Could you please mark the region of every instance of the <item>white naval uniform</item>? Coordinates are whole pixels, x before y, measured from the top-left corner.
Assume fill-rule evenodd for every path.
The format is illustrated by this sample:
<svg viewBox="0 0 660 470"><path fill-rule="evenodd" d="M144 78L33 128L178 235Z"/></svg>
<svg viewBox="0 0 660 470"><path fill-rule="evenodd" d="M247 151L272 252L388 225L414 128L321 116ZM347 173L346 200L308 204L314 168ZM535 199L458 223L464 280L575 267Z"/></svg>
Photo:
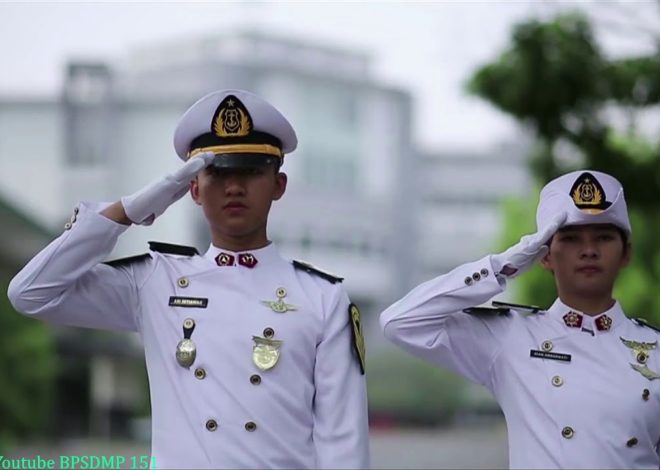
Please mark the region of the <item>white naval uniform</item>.
<svg viewBox="0 0 660 470"><path fill-rule="evenodd" d="M649 327L639 326L625 316L618 302L605 313L613 320L609 331L598 331L594 318L584 315L581 328L568 327L563 318L571 309L558 300L547 311L533 314L514 311L505 315L470 315L461 310L484 303L504 290L505 280L497 281L489 256L478 261L466 264L417 287L382 313L380 320L386 336L395 343L420 358L449 369L488 388L500 404L507 422L509 445L509 463L512 468L660 469L660 380L649 380L633 369L631 364L637 364L635 354L619 338L652 343L658 341L660 334ZM532 350L570 355L570 362L529 356ZM660 373L660 346L651 352L647 367Z"/></svg>
<svg viewBox="0 0 660 470"><path fill-rule="evenodd" d="M366 385L353 349L348 309L350 303L342 285L296 268L271 245L251 252L258 261L252 269L239 265L218 267L214 259L220 250L212 246L204 256L180 256L151 252L149 256L114 267L102 263L126 228L98 214L103 207L82 204L72 226L41 252L10 282L9 297L16 309L33 317L64 325L137 331L143 340L150 385L152 412L152 454L156 468L361 468L369 467ZM282 341L279 360L272 369L260 370L253 361L253 336L263 337L267 328L273 329L272 339ZM175 358L176 346L183 337L183 321L190 318L196 323L191 338L197 348L196 360L190 368L183 368ZM278 314L261 301L276 301L278 288L287 289L283 300L297 309ZM169 306L170 297L200 298L209 300L206 308ZM218 425L213 431L207 428L211 419Z"/></svg>

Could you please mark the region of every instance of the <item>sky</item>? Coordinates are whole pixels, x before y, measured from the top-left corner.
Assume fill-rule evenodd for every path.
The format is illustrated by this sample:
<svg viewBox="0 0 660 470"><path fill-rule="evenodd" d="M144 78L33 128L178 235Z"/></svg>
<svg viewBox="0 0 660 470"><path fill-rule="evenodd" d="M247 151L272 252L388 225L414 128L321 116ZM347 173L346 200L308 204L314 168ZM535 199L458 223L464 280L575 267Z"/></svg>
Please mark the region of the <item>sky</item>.
<svg viewBox="0 0 660 470"><path fill-rule="evenodd" d="M645 31L655 26L649 18L651 10L658 17L654 3L522 1L393 2L119 2L0 2L0 56L4 60L0 72L0 96L56 96L61 86L65 64L72 59L119 61L136 48L182 38L209 35L243 28L269 32L309 42L344 47L370 55L372 75L376 81L410 91L414 105L413 137L420 148L431 151L459 148L481 150L517 137L517 123L481 100L466 93L464 84L477 67L495 59L508 45L512 25L533 16L548 16L562 10L579 7L598 16L608 48L616 53L643 50L648 39ZM632 35L628 26L633 23L638 26Z"/></svg>

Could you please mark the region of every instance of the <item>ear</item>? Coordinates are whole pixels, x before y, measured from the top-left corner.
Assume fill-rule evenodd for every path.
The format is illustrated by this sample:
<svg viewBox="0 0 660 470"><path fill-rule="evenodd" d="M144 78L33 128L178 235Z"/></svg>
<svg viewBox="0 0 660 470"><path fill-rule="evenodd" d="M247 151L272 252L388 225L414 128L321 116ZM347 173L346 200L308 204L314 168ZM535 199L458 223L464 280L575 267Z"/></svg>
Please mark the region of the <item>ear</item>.
<svg viewBox="0 0 660 470"><path fill-rule="evenodd" d="M545 270L552 272L553 270L553 266L552 261L550 255L550 250L548 250L548 252L540 259L540 263Z"/></svg>
<svg viewBox="0 0 660 470"><path fill-rule="evenodd" d="M198 177L196 176L190 183L190 193L192 198L195 202L197 205L201 205L201 201L199 195L199 186Z"/></svg>
<svg viewBox="0 0 660 470"><path fill-rule="evenodd" d="M273 196L273 200L279 200L284 194L286 190L288 178L286 174L279 171L275 176L275 186Z"/></svg>

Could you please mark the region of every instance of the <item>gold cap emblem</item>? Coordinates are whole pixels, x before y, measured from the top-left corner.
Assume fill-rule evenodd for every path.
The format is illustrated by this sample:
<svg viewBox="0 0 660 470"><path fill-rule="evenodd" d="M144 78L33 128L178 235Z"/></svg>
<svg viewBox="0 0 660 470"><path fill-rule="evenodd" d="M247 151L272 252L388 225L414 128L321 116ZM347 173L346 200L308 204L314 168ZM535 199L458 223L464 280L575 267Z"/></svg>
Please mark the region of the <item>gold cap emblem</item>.
<svg viewBox="0 0 660 470"><path fill-rule="evenodd" d="M605 193L603 187L591 173L585 172L579 176L573 185L570 191L570 195L576 207L588 213L595 214L599 213L608 208L612 204L605 200Z"/></svg>
<svg viewBox="0 0 660 470"><path fill-rule="evenodd" d="M215 113L212 122L212 132L219 137L243 137L249 135L253 128L251 116L241 101L233 95L229 95L222 100Z"/></svg>

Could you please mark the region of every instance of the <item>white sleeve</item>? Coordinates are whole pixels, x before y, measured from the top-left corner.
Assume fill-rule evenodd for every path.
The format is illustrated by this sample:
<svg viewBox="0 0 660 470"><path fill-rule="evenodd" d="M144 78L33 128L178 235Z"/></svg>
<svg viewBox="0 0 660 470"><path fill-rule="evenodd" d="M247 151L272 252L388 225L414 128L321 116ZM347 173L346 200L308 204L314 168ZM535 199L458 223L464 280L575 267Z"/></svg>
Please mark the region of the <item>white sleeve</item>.
<svg viewBox="0 0 660 470"><path fill-rule="evenodd" d="M349 313L349 299L341 286L333 302L334 306L326 314L325 332L322 340L317 347L316 361L314 374L315 386L313 437L317 454L317 468L326 469L342 469L346 468L359 469L369 468L369 451L366 382L360 368L356 354L353 349L352 328Z"/></svg>
<svg viewBox="0 0 660 470"><path fill-rule="evenodd" d="M384 311L379 318L386 337L412 354L435 364L449 369L474 382L489 386L489 370L503 342L503 336L508 326L510 317L504 316L471 315L463 312L464 308L480 305L504 290L505 280L495 276L489 255L477 261L460 266L448 273L421 284Z"/></svg>
<svg viewBox="0 0 660 470"><path fill-rule="evenodd" d="M81 204L70 228L41 251L9 283L8 296L15 309L29 316L58 324L93 328L137 331L136 313L139 305L132 267L115 268L101 263L113 249L119 236L127 227L98 214L106 206Z"/></svg>

